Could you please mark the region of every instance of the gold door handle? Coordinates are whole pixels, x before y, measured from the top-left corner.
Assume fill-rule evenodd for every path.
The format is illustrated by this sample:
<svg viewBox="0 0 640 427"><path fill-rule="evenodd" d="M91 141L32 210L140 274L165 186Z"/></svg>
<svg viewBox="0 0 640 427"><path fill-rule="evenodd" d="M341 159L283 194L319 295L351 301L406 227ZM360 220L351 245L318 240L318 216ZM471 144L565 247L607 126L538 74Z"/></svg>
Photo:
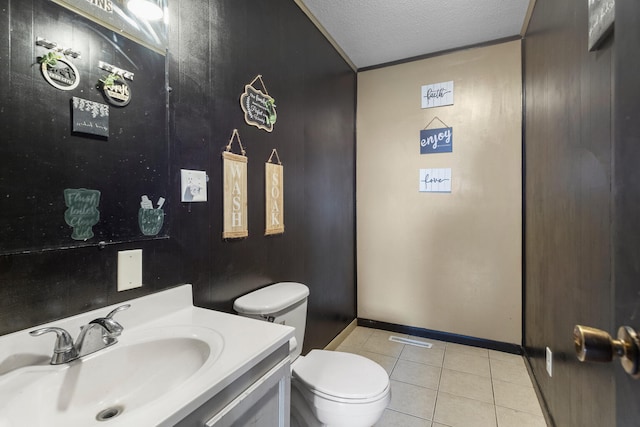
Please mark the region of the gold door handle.
<svg viewBox="0 0 640 427"><path fill-rule="evenodd" d="M574 344L577 358L582 362L590 361L593 362L610 362L615 358L619 358L623 367L628 374L637 379L640 378L640 341L635 330L628 326L623 326L618 329L617 339L613 339L607 332L598 329L579 325L574 326Z"/></svg>

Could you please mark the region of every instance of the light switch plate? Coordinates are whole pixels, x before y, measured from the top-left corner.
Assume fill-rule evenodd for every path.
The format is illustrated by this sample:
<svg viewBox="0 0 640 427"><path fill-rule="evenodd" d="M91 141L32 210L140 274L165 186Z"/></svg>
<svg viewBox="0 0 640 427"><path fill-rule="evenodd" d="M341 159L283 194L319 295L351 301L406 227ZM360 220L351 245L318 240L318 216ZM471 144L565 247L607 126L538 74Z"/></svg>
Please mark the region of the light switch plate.
<svg viewBox="0 0 640 427"><path fill-rule="evenodd" d="M142 249L134 249L136 250L118 251L118 268L117 287L118 291L122 291L140 287L142 286Z"/></svg>
<svg viewBox="0 0 640 427"><path fill-rule="evenodd" d="M546 369L549 376L552 377L553 367L553 357L551 349L548 347L546 347Z"/></svg>

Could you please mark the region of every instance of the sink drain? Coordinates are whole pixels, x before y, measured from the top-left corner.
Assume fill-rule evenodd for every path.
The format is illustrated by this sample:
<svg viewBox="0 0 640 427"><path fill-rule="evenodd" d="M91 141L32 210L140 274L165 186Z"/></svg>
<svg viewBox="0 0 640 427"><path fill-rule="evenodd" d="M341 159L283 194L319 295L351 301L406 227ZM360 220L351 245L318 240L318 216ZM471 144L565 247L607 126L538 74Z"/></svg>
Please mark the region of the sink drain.
<svg viewBox="0 0 640 427"><path fill-rule="evenodd" d="M123 407L112 407L104 410L100 412L96 415L96 419L99 421L108 421L116 417L122 413L124 409Z"/></svg>

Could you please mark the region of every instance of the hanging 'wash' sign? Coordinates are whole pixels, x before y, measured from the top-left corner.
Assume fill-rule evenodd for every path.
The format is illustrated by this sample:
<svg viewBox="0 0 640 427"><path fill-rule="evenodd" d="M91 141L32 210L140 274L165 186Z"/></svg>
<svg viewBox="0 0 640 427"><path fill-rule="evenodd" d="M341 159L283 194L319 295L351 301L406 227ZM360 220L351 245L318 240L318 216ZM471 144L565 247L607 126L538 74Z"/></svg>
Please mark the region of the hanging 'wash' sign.
<svg viewBox="0 0 640 427"><path fill-rule="evenodd" d="M246 85L244 92L240 97L240 104L244 114L245 122L250 125L269 132L273 132L273 127L277 119L275 99L269 95L262 79L262 75L258 75L252 82ZM253 85L259 79L265 92L259 89L256 89Z"/></svg>
<svg viewBox="0 0 640 427"><path fill-rule="evenodd" d="M226 149L222 154L223 162L223 238L242 238L248 236L247 182L247 161L246 152L241 143L237 129L234 129L231 139ZM231 146L235 136L237 136L242 155L231 152Z"/></svg>

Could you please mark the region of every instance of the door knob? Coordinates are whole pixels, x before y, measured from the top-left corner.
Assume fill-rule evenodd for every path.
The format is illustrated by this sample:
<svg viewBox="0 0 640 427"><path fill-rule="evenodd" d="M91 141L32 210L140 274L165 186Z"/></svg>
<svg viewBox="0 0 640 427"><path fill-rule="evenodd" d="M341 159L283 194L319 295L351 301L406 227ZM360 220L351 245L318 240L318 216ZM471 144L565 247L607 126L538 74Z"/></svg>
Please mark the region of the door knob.
<svg viewBox="0 0 640 427"><path fill-rule="evenodd" d="M607 332L598 329L579 325L574 326L574 344L577 358L582 362L590 361L595 362L610 362L615 358L619 358L623 367L628 374L637 379L640 378L640 340L635 330L628 326L623 326L618 329L617 339L613 339Z"/></svg>

